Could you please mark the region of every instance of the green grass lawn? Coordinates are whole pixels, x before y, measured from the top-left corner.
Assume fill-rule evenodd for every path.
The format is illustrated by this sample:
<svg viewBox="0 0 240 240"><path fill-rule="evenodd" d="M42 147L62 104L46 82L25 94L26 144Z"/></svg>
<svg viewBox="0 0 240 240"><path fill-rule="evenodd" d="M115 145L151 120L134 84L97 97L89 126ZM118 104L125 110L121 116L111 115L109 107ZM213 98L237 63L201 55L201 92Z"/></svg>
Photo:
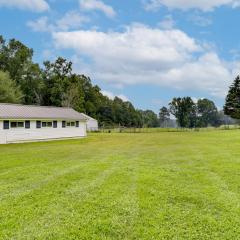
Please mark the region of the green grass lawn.
<svg viewBox="0 0 240 240"><path fill-rule="evenodd" d="M9 145L0 145L0 239L47 240L54 239L58 240L79 239L115 239L178 239L240 239L240 130L231 131L152 133L126 134L94 134L86 139L63 141Z"/></svg>

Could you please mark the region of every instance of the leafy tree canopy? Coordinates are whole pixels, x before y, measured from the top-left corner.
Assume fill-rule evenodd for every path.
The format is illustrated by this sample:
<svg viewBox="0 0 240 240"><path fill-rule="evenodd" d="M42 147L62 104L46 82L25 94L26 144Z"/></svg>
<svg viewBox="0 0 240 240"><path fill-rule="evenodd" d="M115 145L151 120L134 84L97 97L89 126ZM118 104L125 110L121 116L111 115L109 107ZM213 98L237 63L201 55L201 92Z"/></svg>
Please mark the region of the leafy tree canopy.
<svg viewBox="0 0 240 240"><path fill-rule="evenodd" d="M191 98L192 97L187 97L179 98L181 97L177 98L173 98L172 102L169 104L170 108L170 112L175 116L180 127L189 128L191 128L195 126L196 116L196 106Z"/></svg>
<svg viewBox="0 0 240 240"><path fill-rule="evenodd" d="M206 99L199 99L197 103L197 110L198 118L197 123L198 127L206 127L209 125L216 126L219 124L218 119L218 111L213 101Z"/></svg>
<svg viewBox="0 0 240 240"><path fill-rule="evenodd" d="M162 127L166 127L170 119L170 114L169 110L165 107L162 107L160 110L159 114L159 118L160 126Z"/></svg>
<svg viewBox="0 0 240 240"><path fill-rule="evenodd" d="M3 103L20 103L23 96L21 91L20 90L16 85L14 81L10 78L9 74L4 72L0 71L0 102Z"/></svg>

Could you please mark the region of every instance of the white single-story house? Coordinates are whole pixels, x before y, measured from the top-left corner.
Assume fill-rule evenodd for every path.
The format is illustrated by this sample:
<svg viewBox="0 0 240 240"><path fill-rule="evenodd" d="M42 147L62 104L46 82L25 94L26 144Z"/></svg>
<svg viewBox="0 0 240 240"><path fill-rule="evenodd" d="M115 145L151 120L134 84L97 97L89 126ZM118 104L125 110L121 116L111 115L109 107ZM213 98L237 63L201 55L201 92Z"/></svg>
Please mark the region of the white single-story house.
<svg viewBox="0 0 240 240"><path fill-rule="evenodd" d="M99 129L98 121L95 119L85 114L83 114L87 119L87 131L91 132L98 131Z"/></svg>
<svg viewBox="0 0 240 240"><path fill-rule="evenodd" d="M0 144L3 144L17 142L36 141L56 139L71 138L85 137L87 134L87 118L82 114L70 108L55 107L35 106L12 104L0 103Z"/></svg>

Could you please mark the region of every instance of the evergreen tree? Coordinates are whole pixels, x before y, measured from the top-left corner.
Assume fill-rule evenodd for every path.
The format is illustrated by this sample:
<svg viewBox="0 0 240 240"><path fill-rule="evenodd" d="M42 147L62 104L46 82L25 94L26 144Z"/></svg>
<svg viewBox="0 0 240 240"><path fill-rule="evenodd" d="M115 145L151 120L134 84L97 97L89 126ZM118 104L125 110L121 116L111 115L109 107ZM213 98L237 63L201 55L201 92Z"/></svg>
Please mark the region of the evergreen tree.
<svg viewBox="0 0 240 240"><path fill-rule="evenodd" d="M232 85L230 86L228 94L226 98L224 109L224 113L229 116L235 119L240 119L240 76L237 76Z"/></svg>

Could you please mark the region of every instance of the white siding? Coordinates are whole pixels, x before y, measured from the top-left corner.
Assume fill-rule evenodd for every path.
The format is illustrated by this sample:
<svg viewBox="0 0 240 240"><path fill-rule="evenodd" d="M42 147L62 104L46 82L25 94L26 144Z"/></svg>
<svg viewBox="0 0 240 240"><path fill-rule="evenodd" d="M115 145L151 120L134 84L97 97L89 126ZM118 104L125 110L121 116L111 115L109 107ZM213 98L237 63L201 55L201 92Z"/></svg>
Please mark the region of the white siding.
<svg viewBox="0 0 240 240"><path fill-rule="evenodd" d="M5 130L3 128L3 122L4 121L0 120L0 144L16 142L33 141L53 139L70 138L85 137L86 135L86 123L84 122L79 122L79 128L75 127L70 127L62 128L62 121L58 121L58 127L56 128L43 128L37 129L36 126L36 121L31 121L31 125L30 129L20 128Z"/></svg>
<svg viewBox="0 0 240 240"><path fill-rule="evenodd" d="M0 120L0 144L5 144L6 142L6 135L3 131L3 121Z"/></svg>
<svg viewBox="0 0 240 240"><path fill-rule="evenodd" d="M87 122L87 130L90 131L98 131L98 121L94 119L89 119Z"/></svg>

